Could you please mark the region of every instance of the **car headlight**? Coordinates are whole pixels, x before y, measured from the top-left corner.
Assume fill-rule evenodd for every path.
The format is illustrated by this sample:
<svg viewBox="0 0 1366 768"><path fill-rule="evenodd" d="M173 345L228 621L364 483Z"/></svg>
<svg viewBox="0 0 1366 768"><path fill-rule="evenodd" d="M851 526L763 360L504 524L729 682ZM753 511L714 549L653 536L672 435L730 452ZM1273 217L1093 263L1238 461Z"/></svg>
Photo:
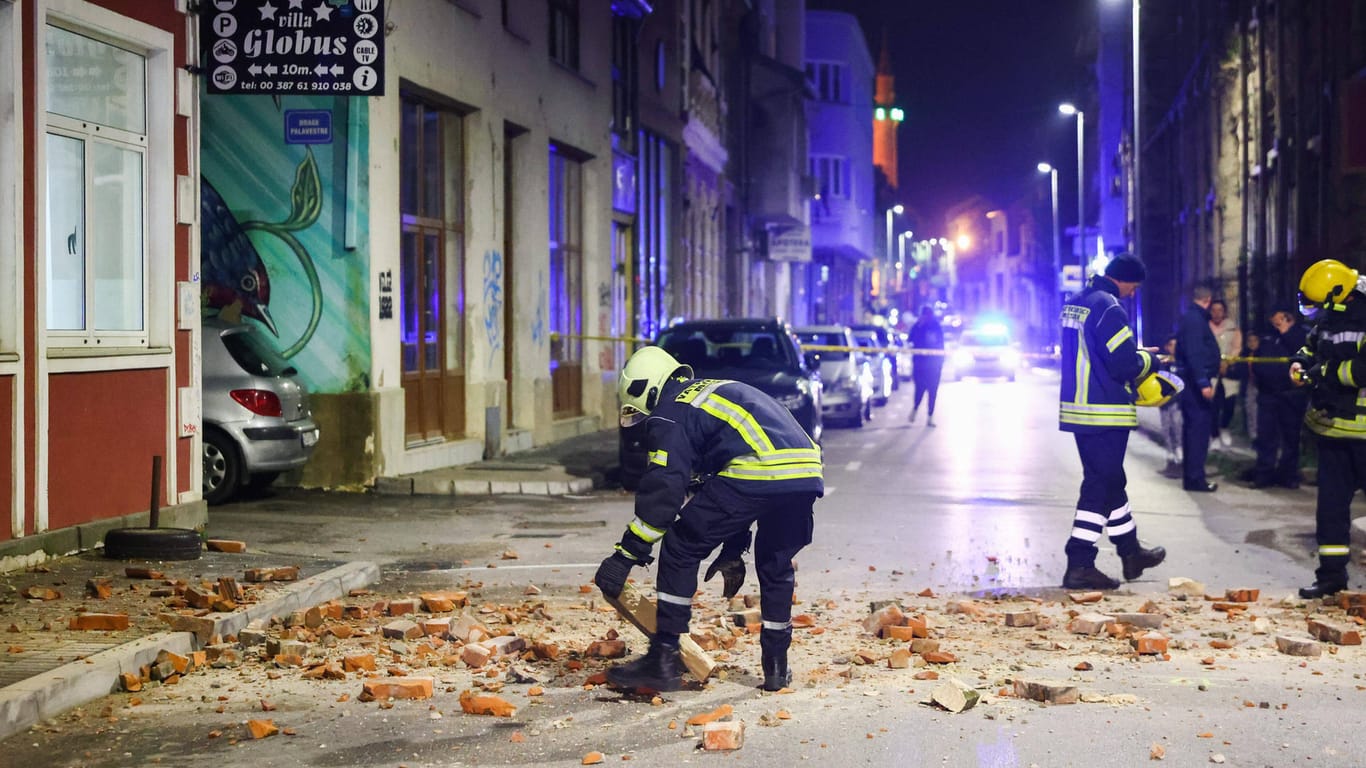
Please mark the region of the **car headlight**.
<svg viewBox="0 0 1366 768"><path fill-rule="evenodd" d="M1011 368L1018 367L1021 362L1021 356L1019 352L1015 350L1007 350L1001 354L1001 361L1003 366Z"/></svg>
<svg viewBox="0 0 1366 768"><path fill-rule="evenodd" d="M962 367L971 365L973 362L973 356L965 350L959 350L954 353L952 358L954 365Z"/></svg>

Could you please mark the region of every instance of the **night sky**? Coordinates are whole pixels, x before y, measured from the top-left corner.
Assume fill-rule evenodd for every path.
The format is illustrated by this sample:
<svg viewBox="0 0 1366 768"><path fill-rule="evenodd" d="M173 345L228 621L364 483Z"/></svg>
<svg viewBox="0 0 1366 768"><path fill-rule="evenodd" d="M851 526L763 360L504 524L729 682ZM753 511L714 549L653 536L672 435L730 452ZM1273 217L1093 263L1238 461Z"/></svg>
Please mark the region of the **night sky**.
<svg viewBox="0 0 1366 768"><path fill-rule="evenodd" d="M809 9L846 11L861 20L875 64L880 54L885 28L896 77L897 103L907 111L899 133L900 196L923 220L909 223L930 233L942 230L945 209L977 193L1002 206L1030 191L1028 184L1047 184L1036 168L1038 161L1049 161L1059 168L1060 179L1075 179L1075 122L1056 111L1060 101L1085 102L1092 85L1095 4L1114 0L808 0ZM1060 185L1060 206L1075 206L1075 199L1066 183ZM1088 174L1095 161L1088 155Z"/></svg>

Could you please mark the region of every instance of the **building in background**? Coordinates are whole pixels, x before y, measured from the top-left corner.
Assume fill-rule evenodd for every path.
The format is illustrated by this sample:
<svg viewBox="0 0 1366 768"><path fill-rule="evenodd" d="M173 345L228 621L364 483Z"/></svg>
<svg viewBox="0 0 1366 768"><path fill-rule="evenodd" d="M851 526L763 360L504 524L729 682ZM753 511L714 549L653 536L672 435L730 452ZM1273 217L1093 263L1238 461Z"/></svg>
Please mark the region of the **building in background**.
<svg viewBox="0 0 1366 768"><path fill-rule="evenodd" d="M197 274L198 215L194 181L197 171L198 83L184 65L193 60L194 21L171 2L24 0L0 3L0 571L99 545L109 528L145 525L152 505L160 507L162 524L197 527L208 519L200 494L198 304L193 284ZM158 483L153 459L163 462Z"/></svg>
<svg viewBox="0 0 1366 768"><path fill-rule="evenodd" d="M811 91L808 176L813 180L814 192L810 206L812 265L807 271L809 305L808 322L850 324L861 322L864 298L860 278L875 257L873 115L868 106L872 100L873 64L862 29L853 15L826 11L808 11L806 16L807 26L805 73Z"/></svg>

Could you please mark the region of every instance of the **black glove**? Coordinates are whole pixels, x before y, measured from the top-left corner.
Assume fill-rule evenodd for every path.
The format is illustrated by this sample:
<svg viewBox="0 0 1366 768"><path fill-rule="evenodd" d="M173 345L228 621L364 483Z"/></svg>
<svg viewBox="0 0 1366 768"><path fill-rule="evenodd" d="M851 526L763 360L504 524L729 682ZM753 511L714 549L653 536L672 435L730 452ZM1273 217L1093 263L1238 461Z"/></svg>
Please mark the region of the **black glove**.
<svg viewBox="0 0 1366 768"><path fill-rule="evenodd" d="M612 598L618 597L624 589L630 572L636 562L620 552L616 552L603 560L596 573L594 579L595 584L599 587L605 596Z"/></svg>
<svg viewBox="0 0 1366 768"><path fill-rule="evenodd" d="M719 571L723 579L723 596L728 599L734 597L739 591L743 584L746 574L746 567L742 558L732 557L722 552L710 565L704 577L704 581L710 581Z"/></svg>

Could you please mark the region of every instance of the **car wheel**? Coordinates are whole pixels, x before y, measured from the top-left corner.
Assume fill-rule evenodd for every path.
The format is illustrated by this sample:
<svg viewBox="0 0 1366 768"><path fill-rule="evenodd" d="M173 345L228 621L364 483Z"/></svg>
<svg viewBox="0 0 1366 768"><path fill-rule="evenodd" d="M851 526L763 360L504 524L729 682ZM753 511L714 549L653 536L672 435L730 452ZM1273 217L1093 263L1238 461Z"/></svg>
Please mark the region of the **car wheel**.
<svg viewBox="0 0 1366 768"><path fill-rule="evenodd" d="M226 434L218 430L206 430L203 439L203 462L202 493L206 502L212 505L222 504L233 496L241 483L242 471L242 462L237 447Z"/></svg>
<svg viewBox="0 0 1366 768"><path fill-rule="evenodd" d="M104 556L115 559L137 559L169 561L199 559L202 549L200 535L192 529L172 528L125 528L109 530L104 537Z"/></svg>
<svg viewBox="0 0 1366 768"><path fill-rule="evenodd" d="M866 401L864 403L860 404L852 420L851 426L855 428L862 428L865 424L868 417L867 413L868 409Z"/></svg>

